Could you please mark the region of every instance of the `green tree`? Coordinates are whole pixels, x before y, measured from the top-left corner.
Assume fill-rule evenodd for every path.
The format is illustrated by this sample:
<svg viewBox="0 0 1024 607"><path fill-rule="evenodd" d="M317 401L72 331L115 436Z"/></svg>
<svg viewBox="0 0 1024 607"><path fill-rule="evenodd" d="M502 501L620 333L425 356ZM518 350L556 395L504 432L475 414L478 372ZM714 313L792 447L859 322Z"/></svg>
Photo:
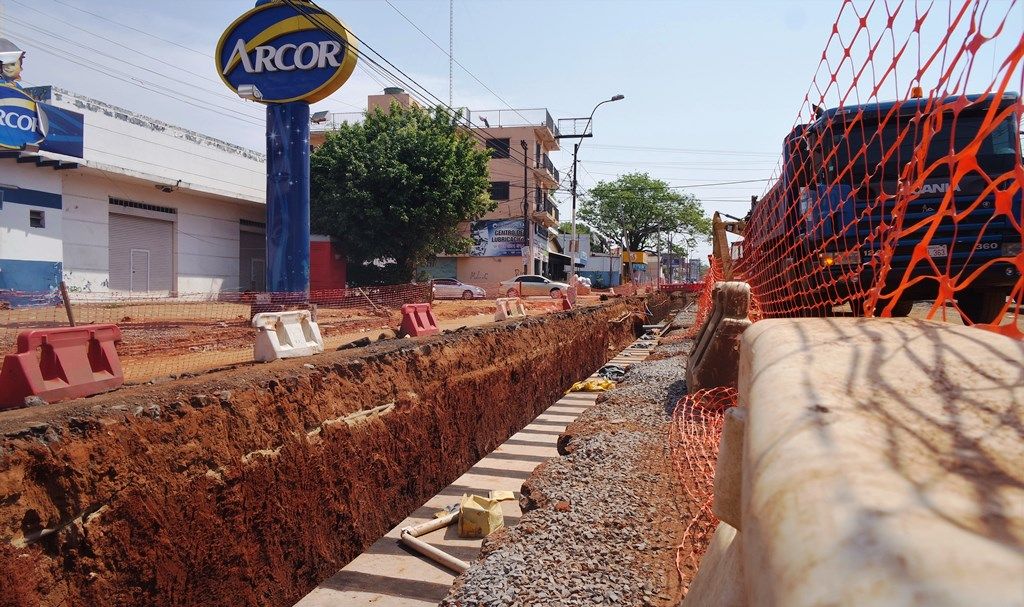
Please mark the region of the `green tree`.
<svg viewBox="0 0 1024 607"><path fill-rule="evenodd" d="M477 219L496 206L489 198L488 162L489 153L478 148L474 140L442 109L404 108L394 103L388 112L378 109L368 113L362 123L346 124L326 135L326 142L311 155L311 231L332 236L343 245L353 282L378 283L406 282L414 278L416 270L436 254L467 252L472 240L459 235L458 223Z"/></svg>
<svg viewBox="0 0 1024 607"><path fill-rule="evenodd" d="M677 234L676 240L685 242L685 239L710 238L711 222L697 198L690 194L679 193L670 188L666 182L652 178L646 173L629 173L609 182L600 182L592 188L580 205L578 216L598 231L607 235L627 250L635 251L652 249L658 235Z"/></svg>

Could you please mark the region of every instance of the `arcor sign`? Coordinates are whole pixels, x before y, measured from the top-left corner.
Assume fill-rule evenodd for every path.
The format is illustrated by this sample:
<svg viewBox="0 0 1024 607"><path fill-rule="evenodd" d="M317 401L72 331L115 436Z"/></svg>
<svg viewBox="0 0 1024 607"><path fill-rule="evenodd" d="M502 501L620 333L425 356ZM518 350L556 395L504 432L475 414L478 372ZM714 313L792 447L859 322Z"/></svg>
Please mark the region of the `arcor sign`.
<svg viewBox="0 0 1024 607"><path fill-rule="evenodd" d="M302 0L272 0L260 4L237 19L229 26L219 41L215 55L219 73L226 84L238 94L240 87L254 87L258 92L257 100L266 103L282 103L294 101L316 102L325 98L338 89L352 74L356 61L352 37L347 28L336 18L310 2Z"/></svg>
<svg viewBox="0 0 1024 607"><path fill-rule="evenodd" d="M295 304L295 294L308 294L310 266L309 204L310 194L310 104L328 97L350 77L356 64L354 37L340 21L309 0L257 0L256 6L234 21L219 40L215 53L218 72L226 85L241 97L266 104L267 179L266 196L266 286L271 293L287 294L285 299Z"/></svg>

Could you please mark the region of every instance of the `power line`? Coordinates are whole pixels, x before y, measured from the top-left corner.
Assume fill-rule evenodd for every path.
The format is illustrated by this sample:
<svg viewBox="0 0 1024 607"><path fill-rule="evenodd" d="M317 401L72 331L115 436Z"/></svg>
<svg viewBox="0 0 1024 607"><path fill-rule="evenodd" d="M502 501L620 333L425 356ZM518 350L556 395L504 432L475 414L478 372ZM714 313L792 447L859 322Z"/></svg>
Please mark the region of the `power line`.
<svg viewBox="0 0 1024 607"><path fill-rule="evenodd" d="M210 82L214 82L219 87L223 86L220 80L199 74L175 64L164 60L85 28L75 24L55 17L17 0L10 0L11 2L45 16L50 21L58 22L115 45L128 50L138 55L186 73L193 77L198 77ZM76 44L81 44L76 41L63 37L38 27L25 24L51 36ZM86 48L128 64L133 65L119 57L113 57L93 48L81 45ZM221 88L216 91L207 91L220 95ZM242 100L234 96L222 95L230 97L238 101ZM15 23L19 21L14 18ZM196 85L189 83L192 87Z"/></svg>
<svg viewBox="0 0 1024 607"><path fill-rule="evenodd" d="M144 35L148 37L192 52L209 60L213 60L213 54L209 51L204 51L155 35L150 32L109 18L103 15L89 11L60 0L52 0L54 2L112 24ZM68 22L53 17L47 13L43 13L37 9L31 8L50 19L58 21L112 43L145 57L187 72L185 69L147 54L133 47L122 44L101 35ZM332 102L361 110L359 106L337 99L328 99ZM221 84L219 80L199 75L203 79ZM243 100L229 95L222 95L245 103ZM203 91L215 94L219 93L198 87ZM16 0L11 1L26 6ZM119 61L123 62L122 58L115 58Z"/></svg>
<svg viewBox="0 0 1024 607"><path fill-rule="evenodd" d="M245 188L262 192L258 187L248 186L208 175L185 170L177 168L173 168L157 163L141 160L135 157L127 156L96 148L85 146L84 149L115 157L174 171L174 172L188 174L228 184L234 187L241 188Z"/></svg>
<svg viewBox="0 0 1024 607"><path fill-rule="evenodd" d="M232 96L212 91L192 83L122 59L76 41L21 21L16 19L10 20L22 27L27 27L59 40L64 41L81 48L130 66L183 85L191 87L208 94L229 99L251 107L244 101L236 96ZM235 108L229 108L225 106L216 106L231 111L242 111ZM205 103L211 102L201 100ZM53 48L58 48L55 44Z"/></svg>
<svg viewBox="0 0 1024 607"><path fill-rule="evenodd" d="M778 157L778 154L767 151L752 151L736 149L704 149L693 147L659 147L644 145L621 145L595 144L590 146L602 149L627 149L639 151L664 151L664 153L679 154L692 154L716 156L741 156Z"/></svg>
<svg viewBox="0 0 1024 607"><path fill-rule="evenodd" d="M205 111L209 111L241 121L252 125L263 126L262 122L257 121L244 114L223 112L212 108L219 108L234 112L235 110L216 105L204 100L162 86L113 69L107 66L95 63L89 64L71 57L64 56L72 53L52 46L22 40L23 44L42 52L100 73L110 77L170 98ZM188 100L188 99L213 107L205 107Z"/></svg>
<svg viewBox="0 0 1024 607"><path fill-rule="evenodd" d="M714 182L690 184L683 185L667 186L667 189L680 189L706 187L717 187L727 185L770 182L774 180L771 178L763 179L741 180L734 181ZM618 187L608 188L614 191L647 191L651 188Z"/></svg>
<svg viewBox="0 0 1024 607"><path fill-rule="evenodd" d="M440 98L399 68L357 35L350 31L348 33L389 67L400 74L401 78L369 56L359 48L352 47L335 32L328 27L319 17L325 13L321 7L311 0L308 5L322 11L321 15L309 13L308 6L298 4L295 0L283 0L286 4L305 17L323 33L335 40L345 45L347 50L352 52L380 70L392 80L397 82L415 94L420 96L425 105L432 105L445 108L453 120L458 115L457 111L443 102ZM509 149L509 157L530 168L528 155L517 150L510 144ZM479 133L483 132L493 139L493 133L483 128L477 128L470 126L467 130L469 134L482 142L486 142L486 138ZM516 153L521 154L521 160L517 157Z"/></svg>
<svg viewBox="0 0 1024 607"><path fill-rule="evenodd" d="M448 57L450 62L454 62L457 65L509 109L519 115L524 121L529 122L525 117L509 104L506 100L496 93L460 62L454 59L453 52L447 52L432 38L389 0L386 0L387 4L393 9L406 21L443 53ZM453 33L450 32L450 38ZM453 28L452 24L449 28Z"/></svg>
<svg viewBox="0 0 1024 607"><path fill-rule="evenodd" d="M60 0L53 0L54 2L111 23L132 30L150 37L175 46L198 54L208 59L212 57L211 53L205 51L201 51L155 35L147 31L110 19L106 16L89 11Z"/></svg>
<svg viewBox="0 0 1024 607"><path fill-rule="evenodd" d="M630 167L646 167L687 171L693 170L702 171L748 171L767 172L772 170L775 166L775 163L769 166L755 167L720 167L700 165L679 165L659 163L637 162L624 163L620 162L603 161L587 160L588 164Z"/></svg>
<svg viewBox="0 0 1024 607"><path fill-rule="evenodd" d="M193 158L199 158L226 165L238 169L265 175L265 170L258 170L228 162L220 159L195 153L191 150L183 149L163 144L147 139L104 127L91 122L89 122L89 129L98 129L117 134L122 137L126 137L164 148L168 150L190 154ZM181 140L168 133L157 131L151 131L179 141ZM95 151L102 151L95 148L89 148Z"/></svg>

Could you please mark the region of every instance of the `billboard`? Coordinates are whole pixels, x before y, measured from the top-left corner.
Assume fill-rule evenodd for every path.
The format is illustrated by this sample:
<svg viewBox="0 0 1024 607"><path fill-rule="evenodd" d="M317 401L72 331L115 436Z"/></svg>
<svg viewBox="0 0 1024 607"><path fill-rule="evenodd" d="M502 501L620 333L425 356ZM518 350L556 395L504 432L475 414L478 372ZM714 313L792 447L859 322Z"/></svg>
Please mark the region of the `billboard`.
<svg viewBox="0 0 1024 607"><path fill-rule="evenodd" d="M484 220L471 222L471 236L473 243L470 252L470 256L521 256L523 251L525 236L524 218L516 219L492 220Z"/></svg>
<svg viewBox="0 0 1024 607"><path fill-rule="evenodd" d="M301 100L312 103L326 98L348 80L356 67L355 38L340 20L311 3L274 1L261 2L233 22L220 38L214 55L218 72L226 85L233 91L263 103L284 103Z"/></svg>

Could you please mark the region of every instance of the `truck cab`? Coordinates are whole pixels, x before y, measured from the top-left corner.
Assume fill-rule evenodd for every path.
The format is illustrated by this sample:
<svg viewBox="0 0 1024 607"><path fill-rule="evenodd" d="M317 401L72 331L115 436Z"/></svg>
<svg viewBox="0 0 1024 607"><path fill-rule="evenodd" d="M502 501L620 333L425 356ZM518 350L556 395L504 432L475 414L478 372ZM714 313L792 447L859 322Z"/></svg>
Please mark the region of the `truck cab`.
<svg viewBox="0 0 1024 607"><path fill-rule="evenodd" d="M781 262L774 292L782 309L799 309L814 315L826 314L834 306L849 302L855 314L863 314L869 289L877 289L876 314L907 315L914 301L939 298L945 276L967 283L953 294L966 323L996 323L1020 274L1011 260L1021 252L1022 195L1018 180L1021 168L1019 98L1017 94L963 96L941 99L920 99L842 107L823 111L814 122L795 128L785 140L783 170L776 185L757 204L770 206L756 214L762 223L756 243L746 245Z"/></svg>

